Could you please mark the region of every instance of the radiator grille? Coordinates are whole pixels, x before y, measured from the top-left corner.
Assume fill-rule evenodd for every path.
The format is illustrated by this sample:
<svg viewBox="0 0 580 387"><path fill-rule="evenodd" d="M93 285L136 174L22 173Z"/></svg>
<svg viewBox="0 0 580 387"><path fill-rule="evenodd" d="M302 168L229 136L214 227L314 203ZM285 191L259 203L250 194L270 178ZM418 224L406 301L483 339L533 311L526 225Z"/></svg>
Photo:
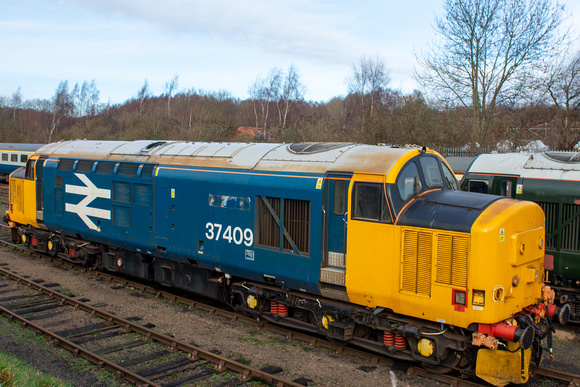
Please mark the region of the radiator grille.
<svg viewBox="0 0 580 387"><path fill-rule="evenodd" d="M543 210L545 214L545 227L547 236L553 233L557 229L559 221L558 210L559 203L539 202L538 203ZM557 238L546 238L546 248L557 248Z"/></svg>
<svg viewBox="0 0 580 387"><path fill-rule="evenodd" d="M403 237L403 246L402 279L401 290L423 295L430 296L431 288L432 256L432 233L405 230Z"/></svg>
<svg viewBox="0 0 580 387"><path fill-rule="evenodd" d="M580 251L580 219L579 221L580 206L576 204L570 204L543 202L538 202L545 214L546 242L546 248L559 250Z"/></svg>
<svg viewBox="0 0 580 387"><path fill-rule="evenodd" d="M266 205L262 202L262 198L258 197L256 199L256 207L257 219L256 226L257 230L256 234L257 244L267 246L276 247L280 247L280 230L278 224L268 209ZM264 200L268 201L271 206L278 217L280 216L281 201L280 198L265 197Z"/></svg>
<svg viewBox="0 0 580 387"><path fill-rule="evenodd" d="M580 206L575 204L563 204L562 215L562 222L568 222L568 224L562 229L561 249L566 250L576 251L580 250L579 247L579 240L580 224L578 216L578 212L580 208Z"/></svg>
<svg viewBox="0 0 580 387"><path fill-rule="evenodd" d="M467 287L468 244L468 237L443 234L439 234L437 246L437 259L436 282L459 287Z"/></svg>
<svg viewBox="0 0 580 387"><path fill-rule="evenodd" d="M14 206L14 211L22 212L24 211L23 200L23 192L22 188L23 182L15 179L11 179L9 187L10 187L10 201L12 201Z"/></svg>
<svg viewBox="0 0 580 387"><path fill-rule="evenodd" d="M310 202L308 201L288 199L284 199L284 219L283 221L284 227L300 252L309 253L310 220ZM283 248L286 249L292 249L289 242L285 237Z"/></svg>

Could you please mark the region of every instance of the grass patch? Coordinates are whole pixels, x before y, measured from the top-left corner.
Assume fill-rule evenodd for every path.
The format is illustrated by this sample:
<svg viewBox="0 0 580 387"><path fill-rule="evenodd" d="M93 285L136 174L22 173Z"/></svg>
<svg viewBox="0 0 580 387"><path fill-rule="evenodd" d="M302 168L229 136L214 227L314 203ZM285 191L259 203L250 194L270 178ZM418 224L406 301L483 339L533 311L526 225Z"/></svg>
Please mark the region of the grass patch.
<svg viewBox="0 0 580 387"><path fill-rule="evenodd" d="M0 351L0 386L5 387L30 386L31 387L68 387L72 385L63 382L52 376L43 373L19 359L4 353Z"/></svg>
<svg viewBox="0 0 580 387"><path fill-rule="evenodd" d="M19 322L8 322L4 316L0 316L0 336L10 337L20 343L24 347L38 348L39 351L46 351L45 356L53 356L57 359L65 360L71 372L81 373L90 372L93 377L111 387L122 385L115 378L113 374L105 370L97 371L95 365L82 358L72 358L72 354L64 349L52 347L43 335L38 335L28 329L23 329ZM73 386L52 376L50 376L55 383L49 383L43 384L45 379L35 368L24 361L17 358L5 352L0 351L0 387L41 386ZM22 382L18 381L14 383L5 379L5 376L17 375L19 373L34 375L40 381L31 383L27 381ZM4 363L4 357L10 358L9 363ZM24 371L20 371L20 364L23 367ZM17 363L13 359L19 360ZM10 366L6 368L6 364ZM25 369L30 369L30 372Z"/></svg>

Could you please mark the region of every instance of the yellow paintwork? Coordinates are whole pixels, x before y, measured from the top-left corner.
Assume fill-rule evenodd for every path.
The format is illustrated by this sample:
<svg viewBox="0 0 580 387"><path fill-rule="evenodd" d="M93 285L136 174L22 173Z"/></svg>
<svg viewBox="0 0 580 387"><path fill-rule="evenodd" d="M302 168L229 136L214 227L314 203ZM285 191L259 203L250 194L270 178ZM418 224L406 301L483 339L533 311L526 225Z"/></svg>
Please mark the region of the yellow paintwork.
<svg viewBox="0 0 580 387"><path fill-rule="evenodd" d="M8 213L11 221L25 225L31 225L38 228L36 206L36 182L33 180L29 180L21 178L15 178L11 175L9 180L10 194L9 198L10 204ZM38 157L34 156L31 159Z"/></svg>
<svg viewBox="0 0 580 387"><path fill-rule="evenodd" d="M493 351L489 349L483 348L478 351L476 366L476 375L482 379L496 386L504 386L511 382L521 384L527 382L529 377L529 367L531 355L531 349L524 350L524 374L521 373L521 351L511 352L505 351Z"/></svg>
<svg viewBox="0 0 580 387"><path fill-rule="evenodd" d="M348 224L345 285L350 301L368 307L385 307L402 314L466 328L471 322L486 323L496 323L509 318L526 306L535 304L541 288L543 268L544 246L539 240L544 234L544 216L540 207L533 203L502 199L491 204L474 223L470 234L440 230L414 228L352 219L349 214ZM405 230L429 233L433 235L431 247L432 251L430 289L429 294L418 294L402 290L403 234ZM468 239L467 287L436 283L438 242L439 234ZM467 291L467 307L458 309L452 302L454 289ZM485 291L485 305L481 307L472 305L473 289ZM381 181L381 176L355 173L352 181ZM492 299L493 290L504 288L504 298L498 302ZM520 278L517 288L512 286L513 277ZM521 243L525 244L525 251L521 253ZM503 229L503 243L499 230Z"/></svg>
<svg viewBox="0 0 580 387"><path fill-rule="evenodd" d="M479 253L472 255L470 266L470 288L486 290L485 298L485 306L482 311L476 311L476 317L479 322L488 323L497 322L516 312L520 311L522 307L536 303L540 294L543 281L544 249L545 243L540 243L540 239L544 238L544 214L541 208L534 203L509 199L503 199L490 205L473 225L472 230L472 250ZM492 299L492 290L497 286L503 286L505 292L504 301L500 303L494 303ZM523 241L526 245L525 252L521 254L519 243ZM511 285L514 278L519 281L517 286ZM532 279L530 274L537 271L538 275ZM501 234L505 235L502 242Z"/></svg>

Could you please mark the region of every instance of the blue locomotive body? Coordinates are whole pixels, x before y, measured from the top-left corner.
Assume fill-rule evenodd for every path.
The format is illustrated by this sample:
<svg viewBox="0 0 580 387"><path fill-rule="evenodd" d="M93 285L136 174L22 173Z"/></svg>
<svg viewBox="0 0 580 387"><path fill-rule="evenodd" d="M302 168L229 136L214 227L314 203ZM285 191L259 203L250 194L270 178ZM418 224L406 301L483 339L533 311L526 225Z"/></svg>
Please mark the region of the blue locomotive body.
<svg viewBox="0 0 580 387"><path fill-rule="evenodd" d="M321 256L322 213L310 211L310 206L322 208L322 176L311 174L252 172L223 169L180 167L134 162L112 163L107 170L106 162L89 160L82 163L73 159L46 159L43 169L43 196L48 198L54 194L54 200L44 200L44 223L48 229L79 238L138 252L159 258L186 264L192 263L199 267L224 273L233 273L251 280L264 281L264 277L273 279L283 286L319 294L318 285L319 275L304 275L320 272L320 261L311 258ZM283 231L278 231L281 235L272 237L279 242L254 246L256 210L253 202L264 197L279 198L295 206L282 205L282 209L300 211L307 217L308 233L303 239L307 246L285 245ZM283 220L294 216L283 212L277 215ZM308 203L308 208L295 209L297 203ZM303 228L295 234L304 233Z"/></svg>

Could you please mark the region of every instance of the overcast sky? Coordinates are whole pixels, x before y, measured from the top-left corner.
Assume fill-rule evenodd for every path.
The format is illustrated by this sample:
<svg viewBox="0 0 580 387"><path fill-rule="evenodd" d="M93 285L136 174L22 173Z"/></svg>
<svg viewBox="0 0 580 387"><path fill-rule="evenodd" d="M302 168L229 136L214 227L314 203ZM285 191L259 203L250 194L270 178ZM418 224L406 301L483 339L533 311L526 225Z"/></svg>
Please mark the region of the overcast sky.
<svg viewBox="0 0 580 387"><path fill-rule="evenodd" d="M68 80L70 89L77 83L94 79L100 92L102 102L121 103L134 97L146 78L154 96L163 93L165 85L176 73L179 77L178 89L228 90L235 98L248 99L248 86L259 76L264 76L274 66L286 69L291 63L296 66L306 87L305 99L321 102L347 93L345 78L352 73L352 64L364 56L382 56L391 72L391 87L407 93L418 87L411 76L416 62L412 50L422 50L433 36L433 24L436 16L442 16L442 0L367 0L359 2L343 0L19 0L0 0L0 46L3 54L0 63L0 96L10 96L20 87L24 99L51 98L60 81ZM564 0L576 22L580 25L580 0Z"/></svg>

